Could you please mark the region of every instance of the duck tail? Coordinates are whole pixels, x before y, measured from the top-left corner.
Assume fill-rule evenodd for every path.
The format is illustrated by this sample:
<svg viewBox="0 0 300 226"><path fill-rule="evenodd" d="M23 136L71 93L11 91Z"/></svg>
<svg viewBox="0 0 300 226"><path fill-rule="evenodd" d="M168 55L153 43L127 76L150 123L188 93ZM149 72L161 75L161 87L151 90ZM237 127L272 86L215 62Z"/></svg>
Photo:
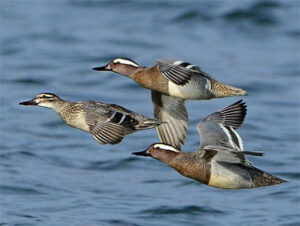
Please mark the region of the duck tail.
<svg viewBox="0 0 300 226"><path fill-rule="evenodd" d="M160 121L153 119L149 119L147 120L146 120L140 123L135 127L139 130L141 130L150 129L158 126L164 123L167 123L165 122Z"/></svg>
<svg viewBox="0 0 300 226"><path fill-rule="evenodd" d="M253 181L253 186L256 187L269 186L284 183L289 182L271 174L261 170L254 167L252 167L248 169L248 171Z"/></svg>
<svg viewBox="0 0 300 226"><path fill-rule="evenodd" d="M248 95L246 91L240 88L235 87L223 84L224 83L217 82L215 82L212 84L214 92L217 98L218 97L222 97L239 96L246 96Z"/></svg>

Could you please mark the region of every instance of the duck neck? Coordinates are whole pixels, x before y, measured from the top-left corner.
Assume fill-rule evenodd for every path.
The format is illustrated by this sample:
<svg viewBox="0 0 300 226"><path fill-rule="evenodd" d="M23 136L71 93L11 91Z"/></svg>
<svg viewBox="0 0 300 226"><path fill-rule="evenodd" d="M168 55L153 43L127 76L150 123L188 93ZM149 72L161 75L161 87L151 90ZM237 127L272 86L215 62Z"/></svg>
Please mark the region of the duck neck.
<svg viewBox="0 0 300 226"><path fill-rule="evenodd" d="M124 76L128 77L132 79L134 79L134 75L135 77L136 72L140 71L142 67L137 67L129 65L123 66L125 65L123 65L119 67L114 69L114 72L118 73Z"/></svg>
<svg viewBox="0 0 300 226"><path fill-rule="evenodd" d="M70 104L70 102L69 101L65 101L61 99L58 99L60 100L55 100L57 101L53 102L51 108L58 113L62 111L63 111L63 110L66 106Z"/></svg>
<svg viewBox="0 0 300 226"><path fill-rule="evenodd" d="M176 158L181 154L181 152L165 151L160 151L155 153L154 154L153 152L152 157L158 160L167 164L167 165L171 165L172 161Z"/></svg>

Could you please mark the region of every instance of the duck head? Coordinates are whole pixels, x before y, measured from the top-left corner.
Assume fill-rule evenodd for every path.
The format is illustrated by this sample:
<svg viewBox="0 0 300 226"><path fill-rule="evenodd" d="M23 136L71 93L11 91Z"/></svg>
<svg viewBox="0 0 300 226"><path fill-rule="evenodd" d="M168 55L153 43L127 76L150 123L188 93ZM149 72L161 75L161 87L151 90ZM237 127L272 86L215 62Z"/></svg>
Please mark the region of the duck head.
<svg viewBox="0 0 300 226"><path fill-rule="evenodd" d="M122 75L129 76L137 69L141 67L138 64L132 60L128 58L116 58L111 61L111 62L104 66L98 67L93 68L93 70L98 71L112 71L118 73Z"/></svg>
<svg viewBox="0 0 300 226"><path fill-rule="evenodd" d="M54 94L50 93L41 93L36 96L36 97L31 100L23 102L20 102L19 105L25 105L40 106L48 108L55 108L55 106L58 102L62 101L59 97Z"/></svg>
<svg viewBox="0 0 300 226"><path fill-rule="evenodd" d="M131 154L141 156L150 157L154 158L162 162L168 163L172 160L179 155L180 155L181 151L170 145L162 143L155 143L151 145L145 150L140 152L134 152Z"/></svg>

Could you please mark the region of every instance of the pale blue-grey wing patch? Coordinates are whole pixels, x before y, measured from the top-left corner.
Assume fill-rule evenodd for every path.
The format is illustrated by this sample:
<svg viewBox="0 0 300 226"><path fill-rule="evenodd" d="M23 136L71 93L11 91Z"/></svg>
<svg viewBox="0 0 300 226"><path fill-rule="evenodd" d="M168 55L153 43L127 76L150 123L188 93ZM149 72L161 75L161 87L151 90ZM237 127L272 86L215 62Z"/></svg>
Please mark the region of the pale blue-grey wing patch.
<svg viewBox="0 0 300 226"><path fill-rule="evenodd" d="M212 122L201 122L197 124L197 129L199 133L201 142L200 149L204 148L208 145L211 145L222 146L230 148L239 150L243 150L243 145L241 137L239 135L233 128L229 127L225 127L221 124L216 123Z"/></svg>
<svg viewBox="0 0 300 226"><path fill-rule="evenodd" d="M207 117L198 123L197 128L200 136L201 142L200 148L203 148L208 145L217 145L231 148L236 149L243 150L243 143L241 138L235 130L241 126L245 118L247 109L246 108L246 104L241 100L223 109L217 111Z"/></svg>
<svg viewBox="0 0 300 226"><path fill-rule="evenodd" d="M156 127L159 138L161 142L171 145L179 150L180 150L180 145L185 142L186 133L188 126L188 115L185 106L185 101L181 99L176 98L164 95L154 91L152 91L152 99L154 107L154 116L157 120L165 122L165 123L157 127Z"/></svg>
<svg viewBox="0 0 300 226"><path fill-rule="evenodd" d="M90 132L99 143L104 144L116 144L120 142L121 142L124 137L125 133L124 134L124 129L122 125L110 122L106 122L102 123L98 123L93 126L90 126Z"/></svg>
<svg viewBox="0 0 300 226"><path fill-rule="evenodd" d="M231 150L232 151L228 150L225 151L222 149L210 147L207 147L204 152L203 156L207 156L211 155L208 153L213 153L215 154L211 157L211 161L220 162L224 162L234 164L247 164L247 162L246 155L257 156L263 156L263 153L257 152L244 151L244 152L237 151Z"/></svg>
<svg viewBox="0 0 300 226"><path fill-rule="evenodd" d="M232 141L230 134L225 127L217 123L211 122L201 122L197 124L197 129L199 133L201 142L200 147L200 149L204 148L209 145L222 146L230 148L235 148L235 146L233 142Z"/></svg>

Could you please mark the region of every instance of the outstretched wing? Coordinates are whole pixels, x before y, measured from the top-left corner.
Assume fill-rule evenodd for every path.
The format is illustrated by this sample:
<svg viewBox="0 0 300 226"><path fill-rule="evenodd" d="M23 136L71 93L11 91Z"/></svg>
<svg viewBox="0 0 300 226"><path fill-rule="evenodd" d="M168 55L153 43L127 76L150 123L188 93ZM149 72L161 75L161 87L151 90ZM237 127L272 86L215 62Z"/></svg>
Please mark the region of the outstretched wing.
<svg viewBox="0 0 300 226"><path fill-rule="evenodd" d="M242 140L238 133L234 130L241 126L245 118L247 110L246 104L241 100L229 106L220 110L219 110L208 116L198 123L197 128L200 136L201 142L200 148L204 148L208 145L221 146L227 147L235 149L243 150L243 145Z"/></svg>

